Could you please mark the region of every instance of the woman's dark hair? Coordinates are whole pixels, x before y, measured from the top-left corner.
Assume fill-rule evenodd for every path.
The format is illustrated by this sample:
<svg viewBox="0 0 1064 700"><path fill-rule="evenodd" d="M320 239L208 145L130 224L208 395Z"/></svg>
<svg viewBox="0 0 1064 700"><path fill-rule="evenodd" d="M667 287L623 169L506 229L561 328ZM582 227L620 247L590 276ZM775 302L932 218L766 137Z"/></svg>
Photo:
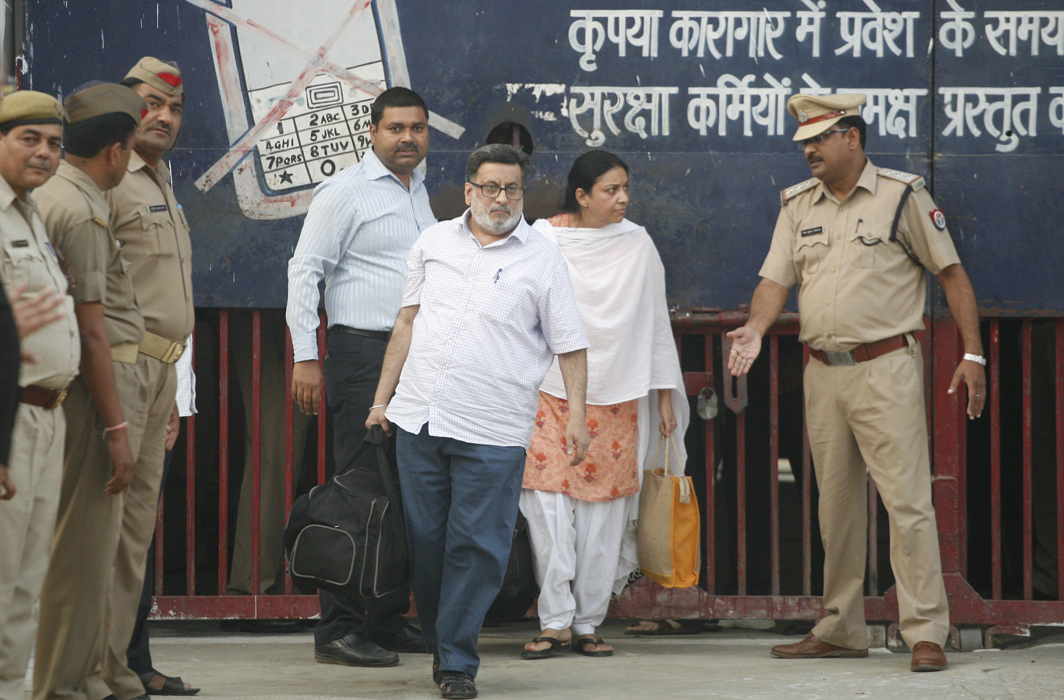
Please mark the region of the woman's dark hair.
<svg viewBox="0 0 1064 700"><path fill-rule="evenodd" d="M630 173L629 167L621 158L610 152L602 150L591 150L578 157L574 162L568 174L564 200L562 206L563 212L576 213L581 209L576 197L576 189L583 189L586 193L590 193L595 183L602 175L616 167L622 167L626 173Z"/></svg>

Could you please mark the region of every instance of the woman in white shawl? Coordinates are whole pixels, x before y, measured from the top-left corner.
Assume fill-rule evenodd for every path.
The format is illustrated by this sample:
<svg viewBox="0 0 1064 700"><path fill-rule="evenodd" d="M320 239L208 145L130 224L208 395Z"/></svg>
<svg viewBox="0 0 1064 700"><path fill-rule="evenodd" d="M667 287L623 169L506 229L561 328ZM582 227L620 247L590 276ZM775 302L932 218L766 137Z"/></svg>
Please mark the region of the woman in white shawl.
<svg viewBox="0 0 1064 700"><path fill-rule="evenodd" d="M664 268L647 230L624 218L629 201L629 167L614 154L596 149L578 157L569 172L563 212L533 225L558 243L566 259L589 340L587 418L593 441L582 464L572 466L565 454L564 433L567 410L563 383L556 361L543 381L532 441L529 447L520 506L528 521L537 578L541 588L538 604L541 632L521 651L524 659L548 658L572 644L574 650L589 656L610 656L614 649L595 632L606 616L612 592L619 592L636 565L635 530L642 470L648 454L655 455L661 440L672 438L673 468L681 473L686 459L682 443L689 411L666 302Z"/></svg>

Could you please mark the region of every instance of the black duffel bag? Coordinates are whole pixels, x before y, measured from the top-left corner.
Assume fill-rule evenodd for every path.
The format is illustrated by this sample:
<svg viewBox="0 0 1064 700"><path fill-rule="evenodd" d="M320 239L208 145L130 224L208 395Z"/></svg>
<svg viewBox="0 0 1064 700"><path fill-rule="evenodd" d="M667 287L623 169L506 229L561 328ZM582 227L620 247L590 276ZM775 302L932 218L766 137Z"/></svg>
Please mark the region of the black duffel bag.
<svg viewBox="0 0 1064 700"><path fill-rule="evenodd" d="M394 463L389 454L388 441L379 427L374 426L367 434L347 470L323 484L318 485L295 501L284 532L285 551L290 574L298 585L327 589L348 597L358 596L364 599L380 598L407 585L409 581L408 550L401 502Z"/></svg>

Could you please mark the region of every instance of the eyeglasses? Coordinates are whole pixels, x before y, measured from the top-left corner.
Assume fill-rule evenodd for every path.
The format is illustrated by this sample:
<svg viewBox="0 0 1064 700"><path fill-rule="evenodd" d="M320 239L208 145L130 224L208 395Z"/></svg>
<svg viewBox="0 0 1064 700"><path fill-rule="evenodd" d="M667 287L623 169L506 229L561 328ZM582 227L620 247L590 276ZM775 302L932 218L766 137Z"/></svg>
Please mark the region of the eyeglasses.
<svg viewBox="0 0 1064 700"><path fill-rule="evenodd" d="M803 149L809 145L816 145L822 143L830 135L836 133L847 133L850 129L846 128L844 129L829 129L817 135L797 142L799 149Z"/></svg>
<svg viewBox="0 0 1064 700"><path fill-rule="evenodd" d="M507 199L512 200L522 200L524 188L520 185L513 183L503 187L496 183L490 182L481 184L476 182L468 181L470 184L479 189L484 196L490 199L495 199L501 191L505 191Z"/></svg>

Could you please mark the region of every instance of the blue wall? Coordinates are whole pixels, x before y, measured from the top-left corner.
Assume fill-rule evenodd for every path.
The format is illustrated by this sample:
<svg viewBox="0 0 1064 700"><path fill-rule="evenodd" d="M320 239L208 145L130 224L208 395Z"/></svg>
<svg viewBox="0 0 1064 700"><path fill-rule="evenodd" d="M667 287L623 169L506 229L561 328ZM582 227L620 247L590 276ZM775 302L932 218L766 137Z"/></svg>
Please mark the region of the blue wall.
<svg viewBox="0 0 1064 700"><path fill-rule="evenodd" d="M636 11L613 18L594 14L591 21L604 29L602 47L588 56L573 47L585 38L583 20L570 15L573 2L378 0L342 30L330 56L341 65L362 64L364 55L378 55L385 79L420 91L433 111L456 126L433 131L427 178L438 217L454 216L462 210L460 188L464 158L501 118L526 122L536 141L536 181L526 207L532 214L548 215L572 158L588 147L592 111L580 111L575 126L569 112L602 86L607 107L623 96L628 102L612 115L617 132L604 125L600 146L620 153L633 168L634 201L629 216L652 231L666 264L671 302L682 308L734 308L748 300L776 218L779 190L808 176L790 137L794 120L770 118L788 95L814 84L829 90L887 90L870 107L869 153L877 164L925 174L947 218L985 310L1007 314L1064 312L1064 282L1058 272L1064 251L1064 37L1064 0L960 0L954 5L970 13L971 44L958 50L946 0L878 0L878 15L862 2L823 2L818 57L811 33L799 41L800 14L821 8L811 0L761 0L757 13L738 0L579 2L579 9ZM139 56L149 54L179 61L186 79L187 107L184 128L172 160L176 190L193 226L195 301L202 306L284 306L286 262L297 240L308 189L275 188L280 169L267 180L254 153L243 161L240 176L262 197L280 201L264 219L265 206L239 201L232 173L205 191L194 184L255 120L240 121L293 80L310 57L258 32L216 18L212 34L203 5L258 19L291 43L315 47L340 27L352 4L333 0L293 3L287 0L108 0L91 3L39 0L26 4L28 77L34 89L63 94L90 79L119 79ZM631 107L643 88L668 88L668 117ZM731 19L711 14L704 22L715 42L681 45L685 29L695 39L702 19L681 14L694 8L702 12L741 11ZM702 132L688 118L692 99L697 117L724 98L739 106L721 112ZM958 132L952 109L960 101L985 108ZM292 114L305 112L338 81L322 75L318 97L301 97ZM239 99L223 100L226 75L237 75ZM610 23L631 28L623 57ZM651 25L637 25L636 12L661 11ZM859 24L868 29L855 44L846 35ZM989 90L956 98L951 91L963 87ZM703 88L725 88L697 101ZM354 71L377 81L371 66ZM994 111L1008 98L1014 109ZM994 14L1021 9L1021 15Z"/></svg>

